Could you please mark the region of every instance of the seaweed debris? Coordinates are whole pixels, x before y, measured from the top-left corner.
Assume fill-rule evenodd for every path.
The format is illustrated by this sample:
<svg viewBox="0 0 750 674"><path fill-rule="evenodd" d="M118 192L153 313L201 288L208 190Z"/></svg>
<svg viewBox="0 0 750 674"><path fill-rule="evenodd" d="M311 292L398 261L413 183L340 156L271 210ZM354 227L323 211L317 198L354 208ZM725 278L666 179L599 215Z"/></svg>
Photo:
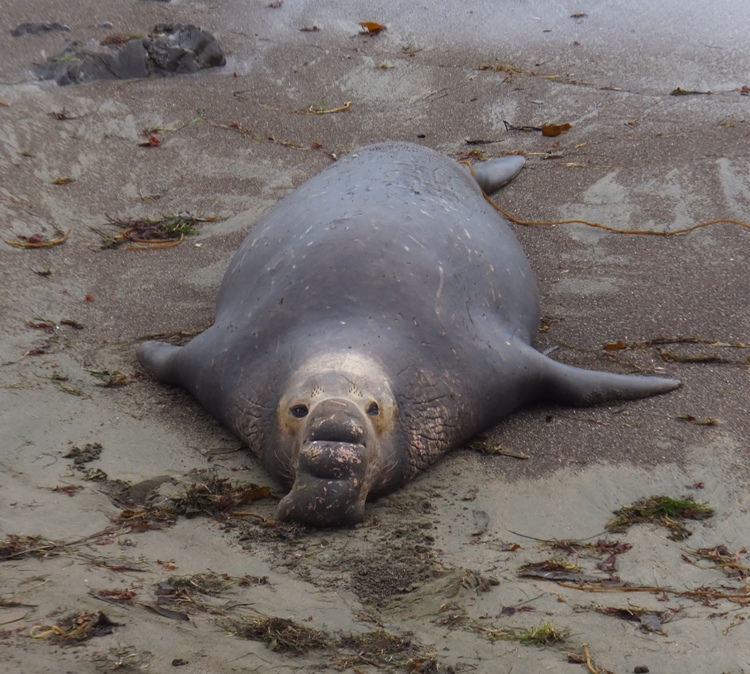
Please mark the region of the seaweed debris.
<svg viewBox="0 0 750 674"><path fill-rule="evenodd" d="M162 583L160 583L156 593L161 596L170 596L178 594L182 592L196 592L200 594L212 596L218 596L236 584L237 581L227 574L219 574L212 572L207 572L184 576L172 576Z"/></svg>
<svg viewBox="0 0 750 674"><path fill-rule="evenodd" d="M102 370L88 370L91 375L101 380L94 385L105 388L113 388L127 385L134 382L136 378L136 374L129 374L123 373L117 370L111 370L106 369Z"/></svg>
<svg viewBox="0 0 750 674"><path fill-rule="evenodd" d="M166 617L181 620L188 620L189 614L199 611L222 616L227 616L226 607L211 606L195 596L199 595L217 597L240 581L226 574L218 574L211 571L187 576L172 576L158 584L155 591L157 601L155 605L143 603L144 607Z"/></svg>
<svg viewBox="0 0 750 674"><path fill-rule="evenodd" d="M350 666L356 664L367 664L381 666L395 666L403 668L409 672L436 672L441 671L439 663L433 656L423 653L423 647L413 639L411 633L406 633L402 637L381 629L357 635L345 635L340 638L339 645L353 650L356 654L354 660L349 660L345 663Z"/></svg>
<svg viewBox="0 0 750 674"><path fill-rule="evenodd" d="M605 555L621 555L632 549L632 544L618 540L611 541L606 539L599 539L595 542L581 543L583 542L566 539L562 539L550 542L550 547L554 550L564 552L569 555L585 552L592 556L599 557Z"/></svg>
<svg viewBox="0 0 750 674"><path fill-rule="evenodd" d="M291 656L303 655L311 651L325 651L334 667L342 669L353 668L356 672L362 664L377 667L379 671L391 671L395 668L403 671L430 674L449 671L409 633L397 635L383 629L357 634L345 634L337 638L327 633L304 626L290 619L257 614L239 621L231 620L227 625L231 632L246 639L263 642L269 650Z"/></svg>
<svg viewBox="0 0 750 674"><path fill-rule="evenodd" d="M198 223L217 221L215 217L203 217L193 216L187 213L181 213L159 217L129 218L108 218L110 223L115 225L124 230L121 234L113 236L100 232L102 239L102 248L116 248L127 243L126 249L138 249L171 247L180 244L187 236L196 236L199 232Z"/></svg>
<svg viewBox="0 0 750 674"><path fill-rule="evenodd" d="M52 541L39 536L23 536L11 534L0 540L0 561L6 561L12 559L19 559L29 557L43 558L61 555L67 551L64 543Z"/></svg>
<svg viewBox="0 0 750 674"><path fill-rule="evenodd" d="M519 577L531 577L554 581L562 581L574 583L591 583L593 584L602 582L607 579L585 573L583 569L577 565L568 563L560 562L556 560L546 560L538 563L528 563L521 566L518 571Z"/></svg>
<svg viewBox="0 0 750 674"><path fill-rule="evenodd" d="M721 544L711 548L701 548L694 550L684 550L683 559L692 563L691 556L700 559L706 560L714 563L713 569L721 569L724 574L730 577L744 579L750 575L750 567L740 563L742 555L747 556L748 552L746 548L740 549L737 553L732 553L726 545Z"/></svg>
<svg viewBox="0 0 750 674"><path fill-rule="evenodd" d="M111 519L116 525L129 527L128 533L140 533L151 530L156 530L172 526L177 521L178 516L170 506L161 505L138 508L126 508Z"/></svg>
<svg viewBox="0 0 750 674"><path fill-rule="evenodd" d="M691 498L676 499L666 496L654 496L641 499L614 512L616 516L606 524L606 530L613 532L621 532L625 531L635 524L647 522L655 523L670 530L669 539L679 541L687 538L693 534L681 521L688 520L702 520L713 516L715 509L704 503L699 503Z"/></svg>
<svg viewBox="0 0 750 674"><path fill-rule="evenodd" d="M112 519L115 524L129 526L131 532L140 532L172 526L181 515L187 518L203 516L224 520L233 515L244 514L237 511L239 507L254 501L268 497L271 493L270 487L251 484L234 484L229 479L213 476L204 482L194 484L178 495L156 504L147 506L126 508Z"/></svg>
<svg viewBox="0 0 750 674"><path fill-rule="evenodd" d="M304 626L290 619L277 617L255 616L240 622L232 621L230 628L233 633L248 640L259 641L263 642L269 650L279 653L298 655L304 654L312 650L329 650L333 648L335 642L326 633Z"/></svg>
<svg viewBox="0 0 750 674"><path fill-rule="evenodd" d="M195 483L187 490L176 498L172 499L172 503L175 513L189 518L204 515L221 518L231 515L238 507L260 499L267 498L271 493L270 487L252 484L246 485L234 484L228 479L214 476L202 483Z"/></svg>
<svg viewBox="0 0 750 674"><path fill-rule="evenodd" d="M662 625L670 620L674 614L682 609L662 611L656 611L636 606L620 607L602 607L596 606L594 611L603 615L613 617L632 622L638 623L643 631L665 635Z"/></svg>
<svg viewBox="0 0 750 674"><path fill-rule="evenodd" d="M103 450L101 443L96 442L94 443L86 443L82 448L74 444L71 448L63 457L64 458L73 459L73 465L79 467L85 464L99 459Z"/></svg>
<svg viewBox="0 0 750 674"><path fill-rule="evenodd" d="M70 614L54 625L34 625L29 636L40 639L48 638L54 643L61 645L74 645L95 637L108 635L112 633L115 627L121 625L110 620L103 611L93 612L82 611Z"/></svg>
<svg viewBox="0 0 750 674"><path fill-rule="evenodd" d="M534 646L546 646L564 642L568 635L566 630L557 628L550 622L546 622L535 627L519 630L515 629L487 627L480 625L474 625L475 630L493 642L498 640L515 641L523 645Z"/></svg>

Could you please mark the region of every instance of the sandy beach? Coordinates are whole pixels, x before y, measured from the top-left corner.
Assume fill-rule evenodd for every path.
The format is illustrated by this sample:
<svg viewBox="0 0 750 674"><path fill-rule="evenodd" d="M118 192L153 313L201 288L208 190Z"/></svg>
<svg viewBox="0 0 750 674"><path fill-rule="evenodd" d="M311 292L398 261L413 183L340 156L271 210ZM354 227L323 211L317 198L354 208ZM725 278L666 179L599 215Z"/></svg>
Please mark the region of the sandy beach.
<svg viewBox="0 0 750 674"><path fill-rule="evenodd" d="M684 382L680 390L655 398L583 409L537 406L519 411L467 448L452 453L402 490L368 504L365 522L349 530L314 530L275 521L276 505L285 492L248 452L186 393L154 382L135 359L139 342L157 336L180 343L211 325L217 288L231 255L261 216L290 190L355 148L387 139L421 143L461 161L524 152L527 167L495 200L519 219L541 221L580 219L628 230L672 231L719 219L750 222L750 57L746 48L750 13L741 2L689 3L564 2L482 3L331 2L83 0L69 7L47 0L3 4L0 49L0 622L0 667L6 674L68 672L450 672L534 674L541 672L749 672L750 384L750 228L724 222L672 237L618 234L584 225L513 226L538 278L543 316L536 346L557 360L592 369L673 377ZM180 76L106 80L67 86L37 79L33 69L74 40L89 46L113 35L144 36L158 24L193 24L213 33L224 52L227 65ZM684 523L692 535L681 540L658 523L641 523L617 534L604 530L615 510L658 494L709 504L714 516ZM143 249L118 239L129 221L178 215L197 217L197 231L172 248ZM17 25L42 20L70 28L11 37ZM571 124L568 132L549 138L534 130L545 124ZM67 234L65 242L43 248L9 244L52 241ZM359 22L378 22L386 29L366 35Z"/></svg>

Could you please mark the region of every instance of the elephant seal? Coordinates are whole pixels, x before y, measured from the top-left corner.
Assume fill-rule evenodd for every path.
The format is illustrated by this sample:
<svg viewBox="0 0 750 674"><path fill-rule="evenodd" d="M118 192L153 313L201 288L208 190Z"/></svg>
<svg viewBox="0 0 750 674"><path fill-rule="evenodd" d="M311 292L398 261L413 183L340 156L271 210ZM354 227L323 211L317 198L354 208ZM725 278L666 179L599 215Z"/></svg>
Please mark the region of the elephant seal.
<svg viewBox="0 0 750 674"><path fill-rule="evenodd" d="M279 504L280 517L318 526L350 525L363 520L366 497L395 490L442 456L528 402L544 400L579 406L655 395L679 387L679 381L582 370L553 361L530 346L540 320L538 292L532 270L507 221L482 198L518 174L524 158L510 157L479 165L474 178L466 168L435 151L403 142L368 146L330 166L285 197L256 225L232 259L219 290L214 325L183 347L148 341L139 348L139 360L162 382L187 388L209 412L243 439L270 472L292 488Z"/></svg>

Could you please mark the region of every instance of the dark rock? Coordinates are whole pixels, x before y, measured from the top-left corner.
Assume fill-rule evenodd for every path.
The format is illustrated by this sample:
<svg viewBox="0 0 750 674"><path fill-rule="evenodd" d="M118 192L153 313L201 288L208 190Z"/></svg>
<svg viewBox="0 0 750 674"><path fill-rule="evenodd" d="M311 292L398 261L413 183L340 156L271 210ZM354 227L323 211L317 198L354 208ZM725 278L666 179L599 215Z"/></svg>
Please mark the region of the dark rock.
<svg viewBox="0 0 750 674"><path fill-rule="evenodd" d="M11 30L11 34L13 37L17 37L28 34L29 35L34 35L45 32L60 31L65 32L69 32L72 30L69 26L55 22L28 22L17 25L17 27Z"/></svg>
<svg viewBox="0 0 750 674"><path fill-rule="evenodd" d="M48 60L35 70L37 75L42 80L55 79L59 85L83 83L103 79L129 79L160 75L192 73L204 68L223 66L226 62L220 46L212 34L193 25L161 24L156 26L147 38L134 38L125 42L122 46L93 43L84 45L78 42L69 43L61 54Z"/></svg>
<svg viewBox="0 0 750 674"><path fill-rule="evenodd" d="M148 59L148 54L144 45L144 40L140 39L132 39L127 42L118 50L112 53L102 55L101 58L107 66L116 79L128 79L148 77L150 73L147 63Z"/></svg>
<svg viewBox="0 0 750 674"><path fill-rule="evenodd" d="M158 24L155 28L149 39L144 41L156 68L168 72L185 73L194 72L203 68L223 66L226 62L220 47L212 34L193 25L169 24Z"/></svg>
<svg viewBox="0 0 750 674"><path fill-rule="evenodd" d="M81 43L74 41L67 45L59 55L48 59L35 70L36 75L43 80L55 79L58 85L74 84L102 79L113 79L114 77L105 63L93 49L88 49ZM111 50L103 50L107 53Z"/></svg>

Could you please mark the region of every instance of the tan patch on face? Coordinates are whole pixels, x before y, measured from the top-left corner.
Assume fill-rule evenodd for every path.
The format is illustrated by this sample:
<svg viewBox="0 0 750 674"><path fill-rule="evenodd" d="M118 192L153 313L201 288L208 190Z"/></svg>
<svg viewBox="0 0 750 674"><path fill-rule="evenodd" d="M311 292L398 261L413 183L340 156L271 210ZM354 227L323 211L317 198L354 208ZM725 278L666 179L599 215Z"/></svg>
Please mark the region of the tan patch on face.
<svg viewBox="0 0 750 674"><path fill-rule="evenodd" d="M305 419L319 401L334 398L351 401L361 410L371 426L375 436L380 437L391 431L395 422L396 403L385 375L376 361L361 355L347 354L325 354L312 359L306 363L294 374L280 403L277 414L280 430L289 436L296 437L305 425ZM308 415L297 416L304 407ZM373 414L373 402L377 407L377 414Z"/></svg>

